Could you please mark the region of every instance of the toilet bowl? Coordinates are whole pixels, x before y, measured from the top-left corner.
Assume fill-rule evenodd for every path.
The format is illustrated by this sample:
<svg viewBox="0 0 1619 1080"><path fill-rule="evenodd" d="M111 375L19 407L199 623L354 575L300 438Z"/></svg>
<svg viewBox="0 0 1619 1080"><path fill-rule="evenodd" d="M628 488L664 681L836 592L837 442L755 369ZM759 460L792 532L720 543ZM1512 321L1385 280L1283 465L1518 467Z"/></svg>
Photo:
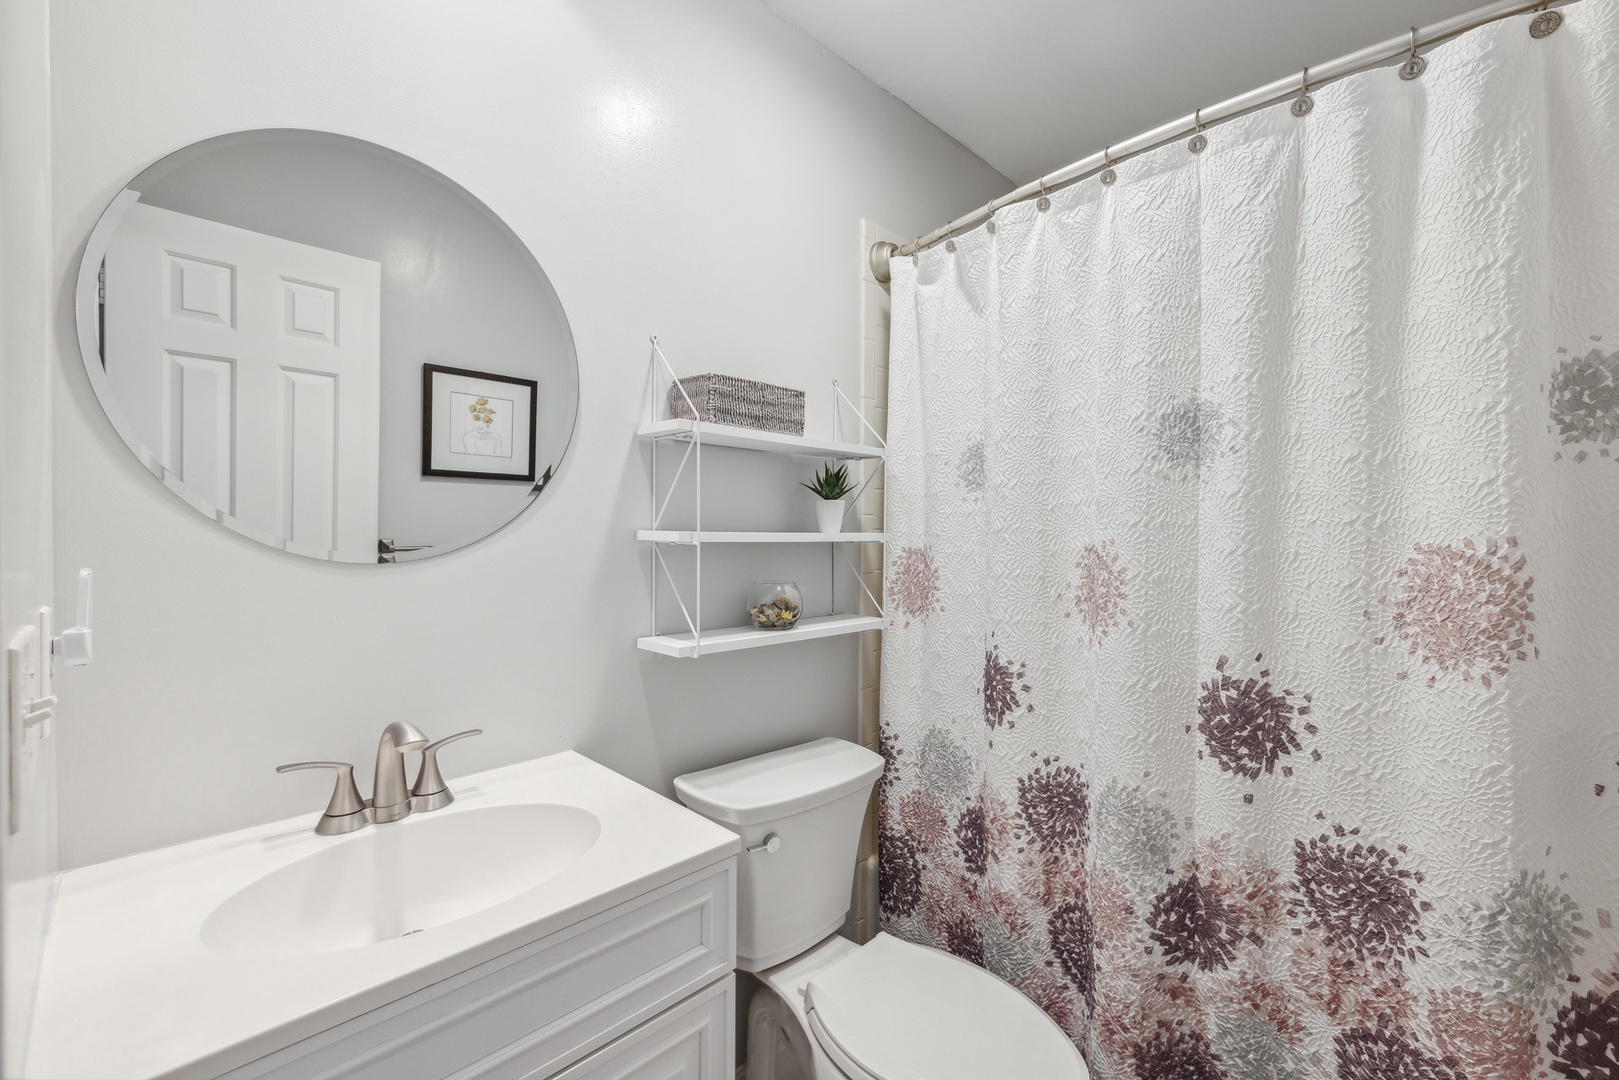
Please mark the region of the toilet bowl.
<svg viewBox="0 0 1619 1080"><path fill-rule="evenodd" d="M684 804L739 833L744 847L738 874L738 969L755 973L762 984L750 1001L747 1046L748 1080L980 1080L1000 1076L1063 1080L1086 1080L1088 1073L1075 1045L1047 1015L1015 989L984 970L947 953L880 934L862 946L837 935L849 910L849 882L865 807L883 765L880 755L842 740L824 739L677 778L676 791Z"/></svg>

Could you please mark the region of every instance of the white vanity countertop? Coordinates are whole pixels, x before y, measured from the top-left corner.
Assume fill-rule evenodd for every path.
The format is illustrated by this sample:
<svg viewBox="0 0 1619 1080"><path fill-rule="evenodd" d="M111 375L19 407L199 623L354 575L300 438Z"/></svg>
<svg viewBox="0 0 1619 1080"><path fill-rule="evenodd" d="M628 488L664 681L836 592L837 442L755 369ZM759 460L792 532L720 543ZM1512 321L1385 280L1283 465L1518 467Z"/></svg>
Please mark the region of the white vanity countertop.
<svg viewBox="0 0 1619 1080"><path fill-rule="evenodd" d="M452 780L458 800L432 817L503 804L564 802L592 811L601 821L600 838L576 863L527 892L470 916L406 937L341 951L294 957L240 957L205 947L198 930L216 906L247 884L295 860L386 825L335 838L312 834L318 813L69 871L62 876L45 953L28 1054L28 1076L37 1080L212 1075L242 1065L734 855L740 847L736 835L572 751Z"/></svg>

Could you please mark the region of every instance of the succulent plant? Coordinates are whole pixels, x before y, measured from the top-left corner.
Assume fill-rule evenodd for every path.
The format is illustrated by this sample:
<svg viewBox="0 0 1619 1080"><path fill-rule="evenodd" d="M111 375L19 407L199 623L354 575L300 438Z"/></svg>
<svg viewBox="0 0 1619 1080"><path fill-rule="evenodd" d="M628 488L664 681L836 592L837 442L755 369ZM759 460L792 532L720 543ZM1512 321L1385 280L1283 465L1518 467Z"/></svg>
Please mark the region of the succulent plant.
<svg viewBox="0 0 1619 1080"><path fill-rule="evenodd" d="M834 501L842 499L854 488L849 478L846 466L839 466L834 470L828 462L815 476L813 482L801 484L823 500Z"/></svg>

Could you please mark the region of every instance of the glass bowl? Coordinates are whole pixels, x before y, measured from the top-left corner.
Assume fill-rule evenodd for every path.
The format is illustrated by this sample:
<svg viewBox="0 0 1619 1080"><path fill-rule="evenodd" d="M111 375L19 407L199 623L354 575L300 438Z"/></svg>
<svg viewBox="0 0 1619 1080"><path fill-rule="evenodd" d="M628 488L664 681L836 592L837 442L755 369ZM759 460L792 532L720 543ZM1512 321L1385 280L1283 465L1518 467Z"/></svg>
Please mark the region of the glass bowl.
<svg viewBox="0 0 1619 1080"><path fill-rule="evenodd" d="M747 605L751 622L758 630L785 630L794 627L802 614L802 595L795 583L788 581L761 581L752 583L747 592Z"/></svg>

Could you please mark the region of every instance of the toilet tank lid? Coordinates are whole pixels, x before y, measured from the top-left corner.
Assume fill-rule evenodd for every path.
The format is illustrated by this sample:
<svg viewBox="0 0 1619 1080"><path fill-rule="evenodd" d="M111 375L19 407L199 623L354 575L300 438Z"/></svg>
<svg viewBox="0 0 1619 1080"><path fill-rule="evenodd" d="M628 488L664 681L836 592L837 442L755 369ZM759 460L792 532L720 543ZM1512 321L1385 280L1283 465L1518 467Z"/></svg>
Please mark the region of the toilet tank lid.
<svg viewBox="0 0 1619 1080"><path fill-rule="evenodd" d="M883 757L863 747L837 738L826 738L677 777L674 782L679 799L690 808L713 819L737 825L747 825L787 817L870 787L883 770Z"/></svg>

